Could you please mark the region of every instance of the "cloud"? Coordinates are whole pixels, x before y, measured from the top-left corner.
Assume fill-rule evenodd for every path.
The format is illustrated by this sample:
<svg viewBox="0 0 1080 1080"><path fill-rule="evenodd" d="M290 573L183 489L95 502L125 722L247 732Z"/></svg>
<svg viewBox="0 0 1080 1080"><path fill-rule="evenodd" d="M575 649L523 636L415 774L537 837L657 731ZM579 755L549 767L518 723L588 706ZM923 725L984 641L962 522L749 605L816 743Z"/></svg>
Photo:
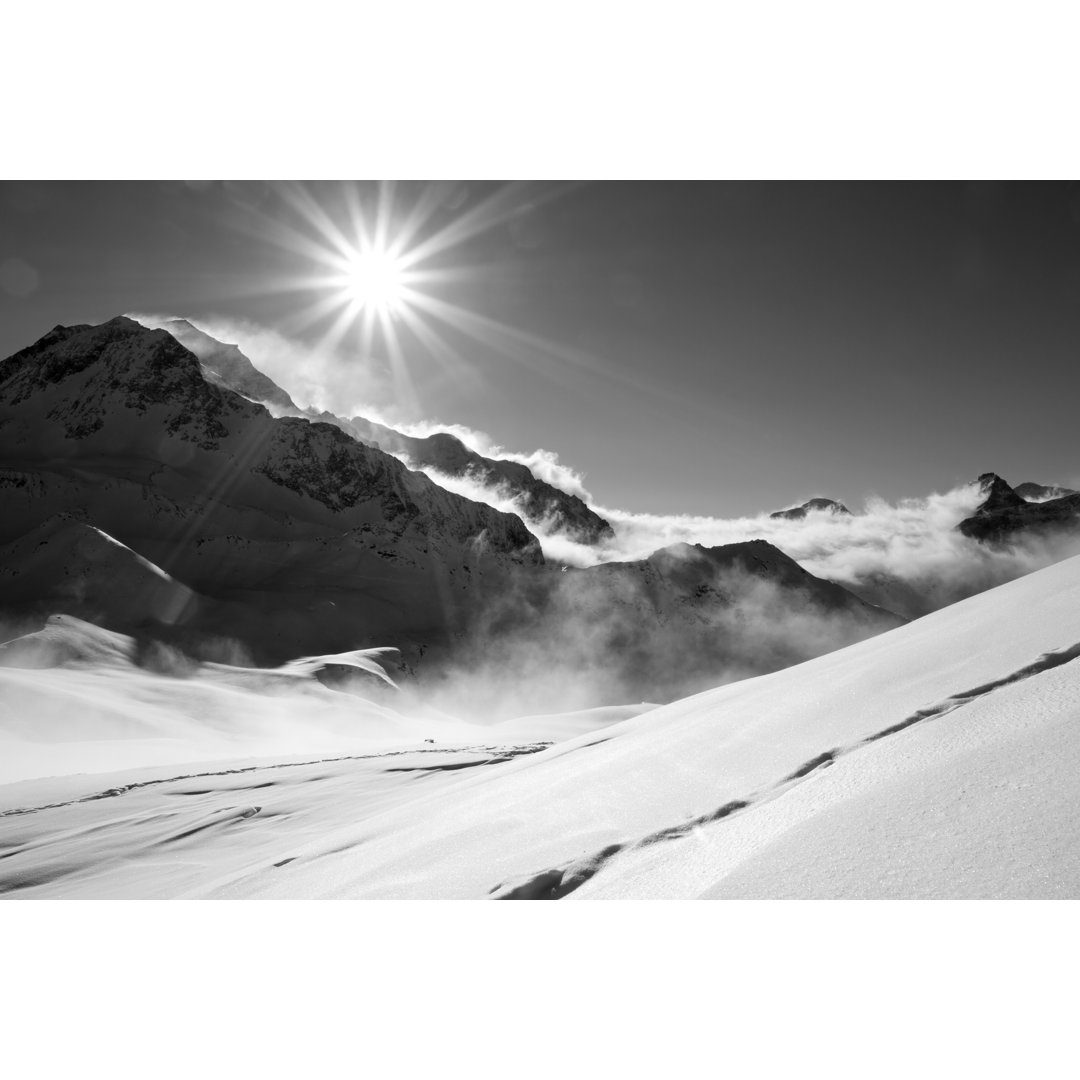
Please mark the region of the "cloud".
<svg viewBox="0 0 1080 1080"><path fill-rule="evenodd" d="M912 618L1080 552L1080 537L1021 535L1013 546L993 548L959 534L955 526L974 511L984 496L974 484L919 498L906 499L893 503L872 496L861 511L848 516L814 511L798 522L771 518L767 515L729 520L702 517L638 515L596 507L615 527L618 540L592 556L599 562L615 558L640 558L657 548L679 540L711 546L761 537L774 544L817 576L836 581L869 600Z"/></svg>
<svg viewBox="0 0 1080 1080"><path fill-rule="evenodd" d="M887 627L884 619L870 617L865 608L826 608L795 586L760 578L738 567L715 566L692 548L676 547L645 569L549 571L545 579L513 577L490 599L449 661L420 669L417 686L406 688L404 700L420 702L448 714L486 722L520 716L583 710L610 705L668 701L739 679L771 672L853 643Z"/></svg>
<svg viewBox="0 0 1080 1080"><path fill-rule="evenodd" d="M489 436L483 432L458 424L441 423L437 421L408 422L387 420L374 415L365 416L393 427L404 434L421 438L440 432L452 434L473 451L485 457L512 461L525 465L539 479L562 491L588 502L593 498L584 485L583 475L560 461L557 452L539 448L526 453L508 450L498 444Z"/></svg>
<svg viewBox="0 0 1080 1080"><path fill-rule="evenodd" d="M974 483L924 497L890 502L873 496L851 516L812 511L802 520L773 519L766 514L729 519L704 516L639 514L593 504L592 508L614 526L615 540L594 546L577 543L555 529L551 522L526 522L540 540L546 559L574 567L638 560L678 542L710 547L756 539L768 540L818 577L838 582L870 602L913 618L1080 552L1080 537L1067 535L1021 535L1011 547L990 547L961 535L955 526L974 511L984 497ZM505 512L519 512L508 488L481 485L474 477L452 478L426 469L431 479L452 491Z"/></svg>

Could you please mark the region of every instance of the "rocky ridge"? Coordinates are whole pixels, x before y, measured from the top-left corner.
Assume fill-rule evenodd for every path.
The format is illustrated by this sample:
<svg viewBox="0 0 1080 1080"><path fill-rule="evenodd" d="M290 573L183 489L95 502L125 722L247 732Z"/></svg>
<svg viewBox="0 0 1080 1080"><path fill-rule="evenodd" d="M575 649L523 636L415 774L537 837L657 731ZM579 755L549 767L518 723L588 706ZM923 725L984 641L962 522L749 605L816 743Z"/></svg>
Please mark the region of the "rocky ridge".
<svg viewBox="0 0 1080 1080"><path fill-rule="evenodd" d="M1020 532L1042 532L1051 533L1074 528L1080 523L1080 494L1073 493L1036 502L1029 502L996 473L983 473L976 481L985 498L972 515L960 522L957 527L963 535L985 543L1006 544ZM1030 485L1027 489L1037 488L1041 491L1058 489L1045 488L1041 485Z"/></svg>

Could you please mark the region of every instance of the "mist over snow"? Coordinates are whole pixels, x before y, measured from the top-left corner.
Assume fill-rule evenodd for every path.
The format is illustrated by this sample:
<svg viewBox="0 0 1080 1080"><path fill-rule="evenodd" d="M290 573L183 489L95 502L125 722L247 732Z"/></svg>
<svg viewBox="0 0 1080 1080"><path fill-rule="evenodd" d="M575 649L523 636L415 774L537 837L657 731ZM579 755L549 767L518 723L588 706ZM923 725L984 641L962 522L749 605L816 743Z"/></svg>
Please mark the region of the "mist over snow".
<svg viewBox="0 0 1080 1080"><path fill-rule="evenodd" d="M401 711L402 697L385 671L386 657L378 650L300 659L275 669L245 667L243 655L223 656L224 662L201 662L162 641L141 641L68 616L52 616L41 630L31 623L0 620L0 783L70 771L98 771L141 765L288 754L362 754L433 737L474 743L484 741L485 729L427 710Z"/></svg>
<svg viewBox="0 0 1080 1080"><path fill-rule="evenodd" d="M844 647L892 627L896 623L860 610L826 608L809 590L753 576L740 567L701 572L699 551L677 546L662 553L643 572L637 567L613 567L595 571L564 571L544 587L522 580L488 604L449 664L434 664L413 685L402 684L403 710L427 710L488 724L540 713L559 714L608 706L666 702L731 682L775 671ZM673 584L683 574L692 575L699 588L682 592Z"/></svg>

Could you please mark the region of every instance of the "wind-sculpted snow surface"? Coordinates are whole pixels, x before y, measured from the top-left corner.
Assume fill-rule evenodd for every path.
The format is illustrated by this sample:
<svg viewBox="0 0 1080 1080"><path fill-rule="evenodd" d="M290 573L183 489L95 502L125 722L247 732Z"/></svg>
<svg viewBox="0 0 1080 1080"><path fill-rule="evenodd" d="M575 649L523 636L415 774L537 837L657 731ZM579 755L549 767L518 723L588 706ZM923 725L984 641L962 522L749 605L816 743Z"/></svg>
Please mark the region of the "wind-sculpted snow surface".
<svg viewBox="0 0 1080 1080"><path fill-rule="evenodd" d="M161 642L146 643L66 615L54 615L38 630L0 643L0 783L43 775L250 756L422 744L423 739L476 743L489 735L485 728L430 713L404 714L393 676L397 650L380 648L298 658L271 669L197 660Z"/></svg>
<svg viewBox="0 0 1080 1080"><path fill-rule="evenodd" d="M1080 753L1080 559L1071 559L859 644L783 671L712 690L546 748L472 740L417 757L316 756L230 766L37 781L0 788L0 830L0 887L14 896L136 896L565 899L716 896L959 897L1080 897L1080 847L1076 811Z"/></svg>
<svg viewBox="0 0 1080 1080"><path fill-rule="evenodd" d="M899 896L1080 896L1080 850L1075 811L1080 760L1080 682L1074 660L1080 633L1080 559L1071 559L883 635L784 671L710 691L461 781L458 789L430 795L351 832L347 828L296 853L288 875L241 877L210 891L211 895L431 897L517 895L589 897L764 895L762 881L784 895ZM814 833L813 859L797 855L804 829ZM785 884L785 859L796 859L801 873ZM887 850L896 852L887 874L876 876ZM736 883L754 868L745 894Z"/></svg>
<svg viewBox="0 0 1080 1080"><path fill-rule="evenodd" d="M865 747L921 724L943 717L1000 689L1055 669L1080 657L1080 642L1071 646L1045 654L1019 670L974 688L954 694L940 702L917 710L909 716L848 746L827 750L813 757L769 788L748 794L745 798L731 801L713 811L679 824L647 834L630 843L611 845L568 866L553 868L522 880L493 887L492 896L496 899L561 899L597 873L609 859L620 852L629 851L641 852L655 844L684 838L705 826L729 817L738 812L757 808L789 792L793 786ZM1080 705L1080 687L1075 677L1067 681L1076 705ZM841 882L826 882L823 887L830 891L839 890ZM1080 890L1080 877L1074 886Z"/></svg>

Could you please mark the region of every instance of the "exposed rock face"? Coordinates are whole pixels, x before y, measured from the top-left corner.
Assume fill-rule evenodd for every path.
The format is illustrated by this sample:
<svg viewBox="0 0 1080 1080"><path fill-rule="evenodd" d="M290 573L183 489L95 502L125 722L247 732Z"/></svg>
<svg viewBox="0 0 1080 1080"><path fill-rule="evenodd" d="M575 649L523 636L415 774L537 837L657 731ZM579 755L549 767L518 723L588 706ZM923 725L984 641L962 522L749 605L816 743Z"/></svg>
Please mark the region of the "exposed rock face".
<svg viewBox="0 0 1080 1080"><path fill-rule="evenodd" d="M1071 494L1039 502L1027 502L996 473L981 474L977 482L986 497L972 516L960 522L957 527L964 535L986 543L1005 543L1020 531L1055 531L1071 529L1080 525L1080 494Z"/></svg>
<svg viewBox="0 0 1080 1080"><path fill-rule="evenodd" d="M361 444L332 425L271 416L265 408L210 380L198 359L165 330L151 331L122 316L100 326L59 327L0 365L0 544L8 544L61 514L102 531L184 586L215 601L209 612L199 604L198 629L242 637L264 659L400 642L422 645L455 634L479 591L511 565L543 565L538 543L518 518L452 494L378 449Z"/></svg>
<svg viewBox="0 0 1080 1080"><path fill-rule="evenodd" d="M284 411L299 411L289 395L266 375L257 369L235 344L223 343L195 327L186 320L172 320L163 327L198 358L207 379L214 384L237 392L253 401L273 406Z"/></svg>
<svg viewBox="0 0 1080 1080"><path fill-rule="evenodd" d="M839 502L826 498L817 497L811 499L799 506L771 513L769 517L773 519L802 520L811 512L826 512L843 515L850 515L849 509Z"/></svg>
<svg viewBox="0 0 1080 1080"><path fill-rule="evenodd" d="M468 477L483 486L497 489L527 522L542 524L551 531L560 532L581 543L592 544L614 538L612 527L577 497L538 479L526 465L508 460L487 458L473 451L452 434L441 432L422 438L407 435L363 417L342 418L330 413L298 408L287 393L257 369L236 345L224 344L182 319L165 323L165 329L198 357L208 380L282 412L331 424L359 441L408 460L408 464L415 469L431 469L456 478Z"/></svg>
<svg viewBox="0 0 1080 1080"><path fill-rule="evenodd" d="M4 446L17 446L38 447L44 434L32 431L34 424L43 422L64 440L80 441L95 435L105 426L110 410L118 405L144 419L160 407L161 428L169 435L207 450L216 449L229 433L229 424L245 414L245 404L234 394L222 394L205 381L195 357L164 332L151 332L121 316L99 326L56 327L39 341L13 355L0 366L0 417L7 429ZM26 408L15 414L12 408L26 403ZM117 442L103 437L98 443Z"/></svg>
<svg viewBox="0 0 1080 1080"><path fill-rule="evenodd" d="M497 489L512 501L526 522L543 523L548 530L561 533L578 542L591 545L615 538L612 526L587 506L584 501L537 478L526 465L509 460L487 458L472 450L451 433L439 432L423 438L408 436L362 417L353 417L346 420L331 419L357 438L391 453L403 455L415 469L429 468L453 477L467 477L484 486Z"/></svg>

